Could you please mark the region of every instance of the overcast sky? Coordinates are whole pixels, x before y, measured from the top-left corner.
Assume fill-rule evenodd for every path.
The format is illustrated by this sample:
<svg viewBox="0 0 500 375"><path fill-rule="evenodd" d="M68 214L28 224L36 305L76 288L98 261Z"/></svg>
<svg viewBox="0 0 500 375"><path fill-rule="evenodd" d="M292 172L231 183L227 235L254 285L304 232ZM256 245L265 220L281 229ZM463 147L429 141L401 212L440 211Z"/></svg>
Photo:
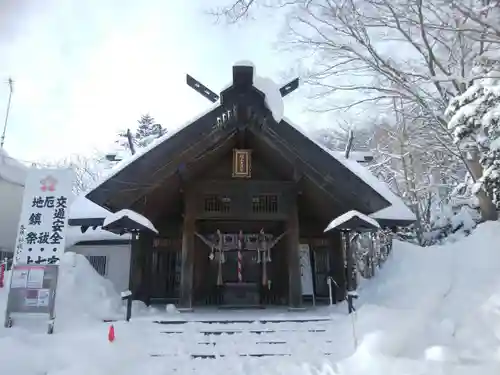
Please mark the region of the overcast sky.
<svg viewBox="0 0 500 375"><path fill-rule="evenodd" d="M2 128L9 90L6 81L10 75L15 81L14 91L5 147L12 156L28 161L63 158L73 153L89 153L96 149L107 149L113 142L118 130L134 126L141 114L149 112L156 120L172 131L205 109L211 104L185 84L185 74L189 73L216 92L231 80L231 67L237 60L251 60L257 65L258 74L278 78L281 71L287 68L288 61L273 47L281 23L279 18L269 16L238 26L215 24L214 19L205 13L207 5L217 2L202 0L179 1L87 0L48 1L0 0L0 116ZM286 98L285 115L298 122L307 122L310 116L302 112L300 91Z"/></svg>

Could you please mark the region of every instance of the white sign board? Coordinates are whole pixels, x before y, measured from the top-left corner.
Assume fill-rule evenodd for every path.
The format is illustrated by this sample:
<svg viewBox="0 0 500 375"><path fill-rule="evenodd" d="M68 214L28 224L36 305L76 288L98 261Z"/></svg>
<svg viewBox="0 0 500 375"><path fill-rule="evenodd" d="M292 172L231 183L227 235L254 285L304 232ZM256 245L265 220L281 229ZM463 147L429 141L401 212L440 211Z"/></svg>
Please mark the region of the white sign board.
<svg viewBox="0 0 500 375"><path fill-rule="evenodd" d="M302 295L313 295L314 293L313 285L312 268L310 260L310 248L308 244L300 244L299 247L300 261L301 279L302 291Z"/></svg>
<svg viewBox="0 0 500 375"><path fill-rule="evenodd" d="M28 173L25 186L22 209L17 236L14 260L14 264L58 264L60 259L64 252L65 246L66 229L68 221L69 206L72 195L73 171L69 169L38 169L32 168ZM27 284L40 284L40 276L33 274L30 279L26 280ZM16 284L20 284L24 281L20 276Z"/></svg>

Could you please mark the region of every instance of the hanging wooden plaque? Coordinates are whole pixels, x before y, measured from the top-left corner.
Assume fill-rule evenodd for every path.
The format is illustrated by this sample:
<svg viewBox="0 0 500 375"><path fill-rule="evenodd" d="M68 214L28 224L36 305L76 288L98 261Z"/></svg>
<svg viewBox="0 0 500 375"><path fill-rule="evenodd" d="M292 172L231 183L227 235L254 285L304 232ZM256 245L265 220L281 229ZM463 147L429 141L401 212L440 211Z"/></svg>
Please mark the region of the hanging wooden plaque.
<svg viewBox="0 0 500 375"><path fill-rule="evenodd" d="M251 178L251 154L252 150L244 149L233 149L233 166L232 177L239 178Z"/></svg>

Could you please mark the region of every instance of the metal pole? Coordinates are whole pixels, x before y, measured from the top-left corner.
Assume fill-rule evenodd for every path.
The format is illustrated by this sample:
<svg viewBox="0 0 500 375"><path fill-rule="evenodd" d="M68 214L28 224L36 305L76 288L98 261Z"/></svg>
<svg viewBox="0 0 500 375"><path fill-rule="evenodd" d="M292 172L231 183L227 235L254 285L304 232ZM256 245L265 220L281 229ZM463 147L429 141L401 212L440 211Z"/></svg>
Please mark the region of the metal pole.
<svg viewBox="0 0 500 375"><path fill-rule="evenodd" d="M10 112L11 101L13 90L13 85L14 81L10 78L9 77L8 82L10 91L9 94L8 102L5 119L3 131L2 136L0 142L0 149L3 149L5 141L6 132L8 123L9 112Z"/></svg>

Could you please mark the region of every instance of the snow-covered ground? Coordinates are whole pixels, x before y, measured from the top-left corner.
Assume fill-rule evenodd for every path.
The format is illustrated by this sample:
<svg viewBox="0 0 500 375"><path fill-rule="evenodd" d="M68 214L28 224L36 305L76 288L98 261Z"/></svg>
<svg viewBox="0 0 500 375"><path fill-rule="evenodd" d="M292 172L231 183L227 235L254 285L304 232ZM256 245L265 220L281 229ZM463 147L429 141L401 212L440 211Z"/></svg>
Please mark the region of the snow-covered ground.
<svg viewBox="0 0 500 375"><path fill-rule="evenodd" d="M362 283L356 316L348 316L344 305L298 313L274 310L232 313L208 311L188 314L150 310L136 306L136 318L129 323L121 321L115 323L116 340L112 343L107 342L108 324L101 319L123 317L123 309L118 296L109 283L98 276L82 256L67 254L63 260L58 298L58 315L55 334L29 331L20 323L11 329L0 328L0 374L30 375L129 374L272 374L371 374L499 374L500 368L500 224L496 222L480 225L471 236L450 245L422 248L396 241L393 253L383 269L374 279ZM240 322L229 324L211 324L198 321L229 316L237 317ZM314 318L321 320L307 322L264 322L264 320ZM183 324L155 324L154 320L188 320ZM242 357L241 354L277 354L281 356ZM0 292L0 308L4 308L6 293L4 288ZM216 359L193 359L193 357L213 355Z"/></svg>

